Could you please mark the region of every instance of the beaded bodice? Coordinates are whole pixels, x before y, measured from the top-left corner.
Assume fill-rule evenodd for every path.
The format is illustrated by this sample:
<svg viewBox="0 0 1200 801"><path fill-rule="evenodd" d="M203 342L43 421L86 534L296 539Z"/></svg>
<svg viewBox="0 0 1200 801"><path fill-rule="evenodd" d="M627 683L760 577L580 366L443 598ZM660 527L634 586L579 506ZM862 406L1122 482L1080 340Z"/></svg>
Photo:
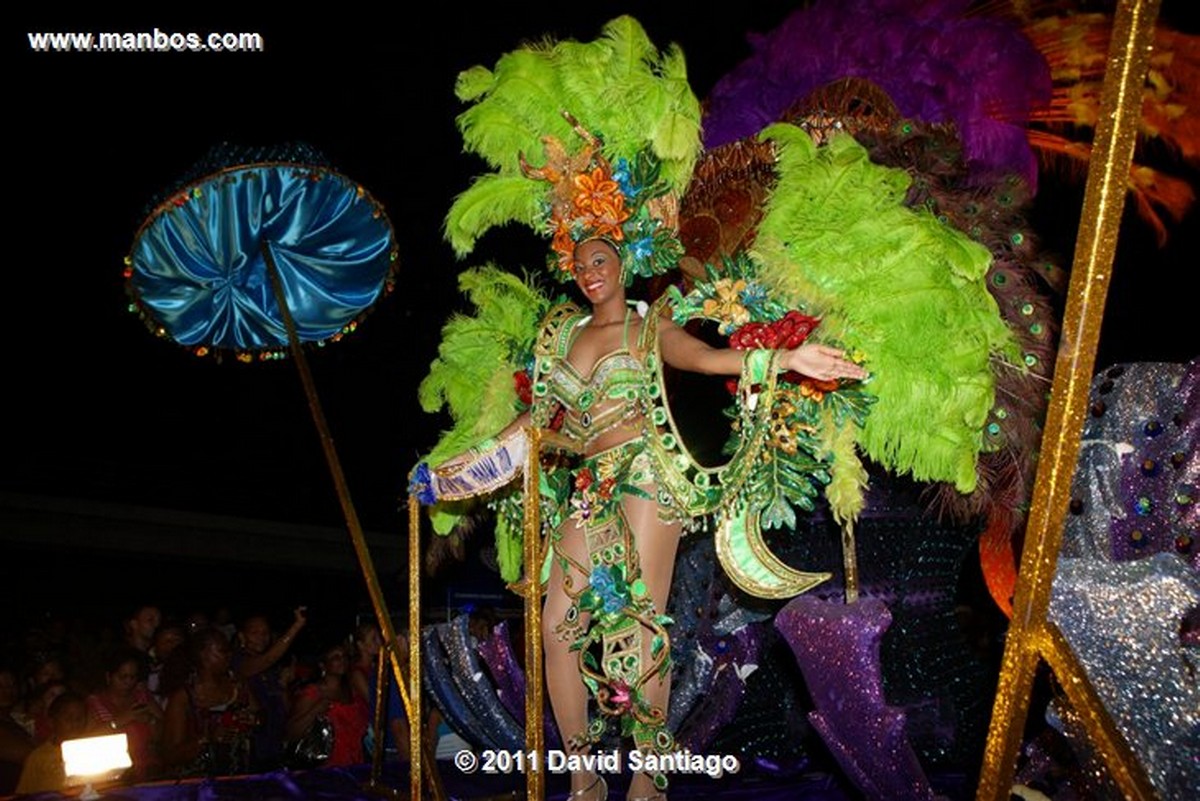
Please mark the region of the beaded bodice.
<svg viewBox="0 0 1200 801"><path fill-rule="evenodd" d="M632 424L641 416L640 393L648 378L645 365L630 349L628 340L631 312L627 312L621 347L602 356L585 376L566 357L578 331L589 319L581 318L572 325L568 336L562 337L555 362L546 379L546 388L550 399L560 404L564 410L563 433L579 443L585 450L602 435L622 426Z"/></svg>

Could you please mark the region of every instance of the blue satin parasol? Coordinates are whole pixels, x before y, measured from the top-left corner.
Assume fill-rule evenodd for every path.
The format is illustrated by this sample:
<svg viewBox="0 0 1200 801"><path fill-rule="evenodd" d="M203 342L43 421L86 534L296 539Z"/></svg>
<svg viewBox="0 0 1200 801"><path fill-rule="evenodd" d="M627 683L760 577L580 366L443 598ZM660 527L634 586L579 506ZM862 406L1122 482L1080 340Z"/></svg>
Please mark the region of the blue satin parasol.
<svg viewBox="0 0 1200 801"><path fill-rule="evenodd" d="M289 345L286 321L270 279L270 269L275 269L300 342L334 341L355 328L358 320L389 287L397 253L391 226L380 204L359 184L324 166L283 162L260 162L224 167L185 184L156 206L137 232L126 265L127 286L133 305L157 334L167 336L202 355L210 351L236 351L244 361L257 352L261 357L283 355Z"/></svg>
<svg viewBox="0 0 1200 801"><path fill-rule="evenodd" d="M192 173L201 177L184 180L155 203L135 237L124 268L133 311L139 312L154 332L192 349L198 355L234 351L240 361L293 356L385 643L397 639L302 345L334 341L355 328L358 320L391 285L397 254L393 231L383 208L363 187L327 166L319 154L304 144L257 151L224 147L215 149ZM390 659L409 719L417 718L398 659ZM444 798L437 775L421 769L422 756L417 752L411 761L416 787L422 774L433 784L435 796ZM372 771L378 780L379 760Z"/></svg>

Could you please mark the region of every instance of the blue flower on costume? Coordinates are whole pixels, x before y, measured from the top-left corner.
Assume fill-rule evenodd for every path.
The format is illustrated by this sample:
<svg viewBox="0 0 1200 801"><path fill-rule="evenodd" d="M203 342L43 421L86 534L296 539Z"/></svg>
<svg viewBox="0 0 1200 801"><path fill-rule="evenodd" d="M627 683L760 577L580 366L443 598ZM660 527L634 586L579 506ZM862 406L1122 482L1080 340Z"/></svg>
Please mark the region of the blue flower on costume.
<svg viewBox="0 0 1200 801"><path fill-rule="evenodd" d="M612 178L617 183L620 190L627 199L633 200L639 188L633 185L630 164L626 158L621 158L616 161L612 171Z"/></svg>
<svg viewBox="0 0 1200 801"><path fill-rule="evenodd" d="M623 571L620 567L614 566L599 565L594 567L589 578L590 587L600 599L602 612L609 614L616 614L629 603L628 588L622 575Z"/></svg>
<svg viewBox="0 0 1200 801"><path fill-rule="evenodd" d="M653 237L648 235L633 241L628 244L628 251L636 261L641 262L650 258L653 253Z"/></svg>
<svg viewBox="0 0 1200 801"><path fill-rule="evenodd" d="M654 252L654 235L647 235L628 241L624 249L624 256L629 264L629 272L633 275L645 277L653 274L652 263Z"/></svg>

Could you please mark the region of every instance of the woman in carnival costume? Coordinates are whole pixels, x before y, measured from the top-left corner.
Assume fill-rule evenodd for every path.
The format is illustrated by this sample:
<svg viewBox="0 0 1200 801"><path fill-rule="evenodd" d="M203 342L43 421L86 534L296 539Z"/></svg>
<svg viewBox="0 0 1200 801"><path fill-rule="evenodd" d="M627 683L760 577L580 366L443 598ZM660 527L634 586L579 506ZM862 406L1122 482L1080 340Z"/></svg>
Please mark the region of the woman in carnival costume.
<svg viewBox="0 0 1200 801"><path fill-rule="evenodd" d="M592 309L588 315L571 303L557 305L543 322L532 384L532 407L492 439L435 467L431 477L439 499L453 498L461 486L472 496L480 489L469 474L490 469L500 451L514 468L523 462L514 455L525 452L524 430L532 425L551 427L561 414L561 431L583 458L569 473L567 504L555 513L544 614L547 685L556 720L571 752L584 753L603 732L603 718L590 728L586 719L589 687L604 713L628 718L625 728L640 748L667 753L673 744L664 726L670 683L665 610L684 513L656 477L651 450L657 436L647 395L658 390L656 355L673 368L715 375L793 371L822 380L865 378L867 372L834 347L812 343L784 351L741 351L711 348L665 317L629 306L625 293L634 273L626 264L637 259L623 226L650 231L639 255L659 271L676 263L682 251L673 232L635 207L638 189L624 193L603 156L592 152L587 170L570 176L553 167L525 170L532 179L558 174L562 199L551 212L557 268L572 279ZM572 778L572 799L605 797L603 777L581 774ZM658 798L662 787L640 773L631 784L631 798Z"/></svg>
<svg viewBox="0 0 1200 801"><path fill-rule="evenodd" d="M889 467L965 485L963 450L972 469L981 424L992 401L987 359L1005 345L1005 331L980 281L988 256L930 219L917 220L900 206L903 190L892 170L881 175L848 144L821 158L803 132L783 125L773 135L781 186L799 174L813 184L822 158L837 160L827 195L778 191L763 217L759 245L778 271L773 285L758 280L772 265L744 256L725 264L721 279L711 265L688 265L710 276L686 296L674 290L643 312L629 309L624 290L633 277L651 277L679 267L684 252L677 235L679 205L700 153L698 108L677 47L660 53L633 19L610 22L600 40L529 46L503 56L492 71L479 66L460 74L457 93L472 105L458 120L466 146L494 167L456 200L447 221L447 236L461 256L492 226L518 220L552 239L551 274L574 281L591 307L590 315L571 303L552 303L537 288L495 268L466 271L459 280L479 310L451 320L420 397L429 412L448 405L456 423L412 475L412 491L433 509L435 530L450 533L466 499L489 496L497 514L497 550L503 578L521 579L521 508L511 486L527 455L526 427L557 428L580 461L550 463L539 491L548 542L545 565L524 567L547 586L544 619L547 684L556 720L570 752L585 753L614 718L643 753L674 750L665 724L670 675L666 604L680 532L715 516L720 560L740 586L765 597L785 597L775 577L786 574L792 595L824 578L792 571L763 551L759 527L788 527L824 484L835 514L856 515L865 481L856 444ZM834 345L803 342L818 320L797 313L798 288L825 296L839 291L837 282L797 273L799 261L819 263L793 228L802 217L796 198L826 209L850 173L897 258L921 287L954 283L954 297L969 296L972 310L951 309L946 294L931 293L939 319L968 315L983 333L964 339L960 327L922 334L921 358L894 359L870 314L840 318L830 305L831 330L843 343L896 367L891 393L908 393L913 363L925 374L926 348L957 341L956 366L969 361L974 382L936 401L947 406L934 415L903 397L865 397L866 370ZM663 362L679 369L739 377L731 461L719 468L703 468L692 459L674 427L662 375ZM740 331L740 351L711 348L678 325L693 316L718 320L724 335ZM896 449L895 436L911 436L915 414L939 429L934 438L945 451L921 462L924 442ZM602 777L581 771L571 776L571 799L590 800L608 794ZM665 776L638 773L631 782L630 799L664 799ZM884 409L882 426L862 434L867 404ZM588 723L588 692L602 714ZM887 416L896 407L910 407L903 421ZM864 216L862 206L845 211L853 220ZM896 303L876 300L891 315ZM527 160L541 149L541 167Z"/></svg>

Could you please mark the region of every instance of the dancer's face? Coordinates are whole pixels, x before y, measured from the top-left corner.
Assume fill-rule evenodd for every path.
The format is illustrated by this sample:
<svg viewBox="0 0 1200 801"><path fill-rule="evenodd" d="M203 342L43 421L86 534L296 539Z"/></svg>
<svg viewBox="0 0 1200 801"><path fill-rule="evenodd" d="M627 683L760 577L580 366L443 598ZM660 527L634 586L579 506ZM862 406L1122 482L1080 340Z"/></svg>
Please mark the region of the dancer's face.
<svg viewBox="0 0 1200 801"><path fill-rule="evenodd" d="M624 287L621 281L621 263L619 255L608 242L598 239L592 239L581 243L575 248L574 278L584 295L593 306L601 304L619 294L623 295Z"/></svg>

